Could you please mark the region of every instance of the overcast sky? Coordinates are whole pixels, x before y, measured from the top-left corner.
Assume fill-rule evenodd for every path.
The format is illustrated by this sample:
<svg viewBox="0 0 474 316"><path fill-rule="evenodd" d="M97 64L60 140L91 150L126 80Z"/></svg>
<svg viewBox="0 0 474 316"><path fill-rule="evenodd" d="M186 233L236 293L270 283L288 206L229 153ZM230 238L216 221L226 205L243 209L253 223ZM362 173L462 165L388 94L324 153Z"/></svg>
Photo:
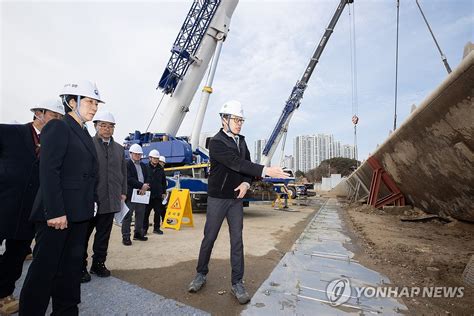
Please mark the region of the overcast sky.
<svg viewBox="0 0 474 316"><path fill-rule="evenodd" d="M1 51L0 122L26 122L32 119L29 110L38 101L56 96L66 82L76 79L87 79L96 82L106 104L101 107L114 113L117 123L115 138L120 143L129 132L145 129L161 97L161 92L155 89L170 56L170 48L191 5L191 1L157 1L1 1ZM230 34L224 44L202 132L215 132L219 126L218 111L222 103L230 98L243 102L247 118L242 133L246 136L251 150L255 139L268 138L296 81L300 78L340 0L286 1L240 0L232 18ZM355 25L359 122L358 129L359 159L365 159L386 138L393 125L395 70L396 0L355 0ZM294 136L322 133L332 134L344 144L353 144L350 32L350 18L346 7L310 81L300 108L294 116L290 126L286 152L291 155ZM414 0L401 0L400 17L398 108L398 125L408 116L412 104L420 104L426 96L444 80L447 74L436 48ZM469 41L474 41L474 0L419 0L441 47L453 69L461 62L464 45ZM190 135L200 96L198 92L177 135ZM160 125L158 116L150 130ZM274 157L279 160L279 149Z"/></svg>

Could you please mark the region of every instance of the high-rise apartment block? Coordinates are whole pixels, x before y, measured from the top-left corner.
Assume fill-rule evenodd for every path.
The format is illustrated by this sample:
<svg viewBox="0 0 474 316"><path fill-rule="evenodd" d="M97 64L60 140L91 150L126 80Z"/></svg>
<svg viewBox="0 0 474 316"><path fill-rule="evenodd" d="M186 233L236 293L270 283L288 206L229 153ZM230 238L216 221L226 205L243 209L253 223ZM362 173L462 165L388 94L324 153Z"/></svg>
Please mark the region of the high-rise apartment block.
<svg viewBox="0 0 474 316"><path fill-rule="evenodd" d="M354 146L348 145L341 145L340 141L335 140L333 134L319 134L315 135L304 135L295 137L293 144L294 169L306 172L319 166L322 161L335 157L354 158Z"/></svg>

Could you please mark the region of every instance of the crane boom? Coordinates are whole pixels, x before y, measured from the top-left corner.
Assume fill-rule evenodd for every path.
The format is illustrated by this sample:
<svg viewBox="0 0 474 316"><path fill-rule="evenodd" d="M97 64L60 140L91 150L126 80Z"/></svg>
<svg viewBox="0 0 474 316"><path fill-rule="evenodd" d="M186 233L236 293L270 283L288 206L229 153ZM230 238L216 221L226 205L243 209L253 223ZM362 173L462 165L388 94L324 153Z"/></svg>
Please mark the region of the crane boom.
<svg viewBox="0 0 474 316"><path fill-rule="evenodd" d="M157 88L161 89L166 94L172 94L176 88L180 80L182 80L190 66L193 62L198 61L195 56L207 29L219 6L220 0L213 0L205 2L199 1L194 1L173 45L171 51L172 54L168 62L164 72L158 84Z"/></svg>
<svg viewBox="0 0 474 316"><path fill-rule="evenodd" d="M160 111L158 128L154 131L142 133L137 130L126 137L124 144L125 149L136 143L142 145L145 156L153 149L157 149L166 159L168 165L178 165L191 164L196 160L188 137L175 137L188 111L189 107L211 61L214 55L213 72L217 65L218 56L222 43L226 38L228 33L232 15L239 1L235 0L193 0L191 7L180 30L171 50L171 56L161 77L157 88L162 90L164 94L170 95L163 111ZM198 140L209 95L202 101L193 130L193 138ZM205 160L209 158L202 149L198 154ZM206 90L211 90L210 84L212 80L207 82Z"/></svg>
<svg viewBox="0 0 474 316"><path fill-rule="evenodd" d="M230 20L239 0L195 0L172 48L172 55L160 80L158 87L171 96L167 103L160 121L158 131L175 137L189 109L189 106L199 85L203 78L210 61L216 49L217 42L225 39L229 30Z"/></svg>
<svg viewBox="0 0 474 316"><path fill-rule="evenodd" d="M330 22L313 55L300 80L296 82L288 99L285 105L281 115L264 149L262 153L262 157L260 163L268 166L270 163L274 153L283 135L287 132L289 123L294 112L300 105L305 90L308 82L332 33L337 22L347 4L353 3L354 0L341 0Z"/></svg>

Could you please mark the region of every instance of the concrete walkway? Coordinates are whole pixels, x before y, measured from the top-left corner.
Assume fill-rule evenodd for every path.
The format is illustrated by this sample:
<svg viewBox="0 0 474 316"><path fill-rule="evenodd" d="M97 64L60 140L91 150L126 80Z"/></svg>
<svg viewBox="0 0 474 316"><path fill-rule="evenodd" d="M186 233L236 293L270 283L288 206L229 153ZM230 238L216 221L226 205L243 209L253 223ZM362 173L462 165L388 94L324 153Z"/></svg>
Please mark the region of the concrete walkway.
<svg viewBox="0 0 474 316"><path fill-rule="evenodd" d="M375 314L392 315L401 314L407 311L406 306L392 298L358 297L355 287L379 287L390 284L390 280L384 276L359 264L353 258L354 254L344 247L352 242L345 233L338 213L341 209L336 199L332 198L318 212L297 241L293 247L293 251L286 254L267 279L256 292L247 308L243 311L242 315L359 315Z"/></svg>

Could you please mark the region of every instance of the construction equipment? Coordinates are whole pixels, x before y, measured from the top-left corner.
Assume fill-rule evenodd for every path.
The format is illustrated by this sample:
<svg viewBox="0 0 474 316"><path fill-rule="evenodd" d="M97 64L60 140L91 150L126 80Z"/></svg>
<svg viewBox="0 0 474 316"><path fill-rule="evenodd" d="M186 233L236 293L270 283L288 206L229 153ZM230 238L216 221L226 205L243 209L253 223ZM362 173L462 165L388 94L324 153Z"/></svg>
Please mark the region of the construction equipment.
<svg viewBox="0 0 474 316"><path fill-rule="evenodd" d="M115 119L112 113L107 111L97 111L92 121L95 123L99 121L106 122L110 123L115 124Z"/></svg>
<svg viewBox="0 0 474 316"><path fill-rule="evenodd" d="M333 31L336 24L346 5L353 3L354 0L341 0L334 14L313 55L300 80L296 82L286 103L279 119L276 124L266 145L262 153L262 157L260 163L269 166L275 150L278 146L281 139L287 133L290 120L294 113L299 107L309 80Z"/></svg>
<svg viewBox="0 0 474 316"><path fill-rule="evenodd" d="M196 195L205 195L207 187L208 152L202 147L197 144L209 95L212 91L211 85L222 43L225 39L229 29L230 19L239 0L219 1L203 1L195 0L185 20L171 51L172 55L159 82L158 87L171 96L163 112L157 133L141 133L137 131L129 136L124 144L126 149L133 144L137 143L142 145L145 157L152 149L156 149L166 157L168 176L175 175L169 179L169 183L185 188L189 188L192 196L198 200L205 199L205 197L196 198ZM293 113L299 106L308 81L331 34L346 4L354 2L352 0L341 0L336 12L322 38L301 79L296 84L286 104L282 114L263 152L262 164L268 165L275 150L281 138L287 131L289 122ZM203 90L200 108L196 118L192 136L192 146L188 137L175 137L186 114L189 110L189 106L213 54L214 58L207 83ZM265 182L288 184L288 180L274 179L269 178ZM184 179L180 176L186 172L191 173L186 176L187 187L183 187ZM292 196L297 191L295 187L291 192Z"/></svg>
<svg viewBox="0 0 474 316"><path fill-rule="evenodd" d="M96 100L100 103L105 103L101 98L96 84L92 82L85 80L81 80L70 83L65 84L60 95L63 100L63 103L67 102L64 97L70 95L85 97L91 98Z"/></svg>
<svg viewBox="0 0 474 316"><path fill-rule="evenodd" d="M346 5L353 3L353 0L341 0L313 55L300 80L296 82L284 107L282 113L273 130L269 139L264 148L260 162L262 164L268 166L270 165L273 155L283 136L284 141L282 145L282 156L284 153L284 143L286 139L289 123L295 111L300 105L309 80L333 31L336 24ZM264 178L263 181L273 183L277 189L282 187L276 184L284 184L285 192L289 192L292 198L296 198L298 194L303 192L301 187L296 186L294 182L295 178L293 177L289 179L282 179ZM277 194L285 194L280 189Z"/></svg>
<svg viewBox="0 0 474 316"><path fill-rule="evenodd" d="M272 203L272 207L275 209L282 210L289 209L288 203L290 202L291 203L293 198L291 193L288 187L283 184L275 184L273 187L276 193L276 198Z"/></svg>
<svg viewBox="0 0 474 316"><path fill-rule="evenodd" d="M204 146L199 146L199 138L209 96L212 91L211 87L222 45L228 34L231 18L239 0L195 0L192 5L171 50L171 56L159 81L157 89L161 89L163 93L170 96L159 120L160 124L155 132L144 132L136 131L128 136L124 144L125 150L133 144L140 144L143 148L144 156L148 158L148 153L153 150L158 150L160 154L166 157L167 171L169 187L179 186L184 189L189 189L193 198L197 195L203 195L207 194L208 153ZM191 137L192 145L189 137L176 137L177 133L189 109L190 104L201 82L210 63L211 67L203 92L199 109L195 121ZM200 197L199 200L205 200L205 197Z"/></svg>
<svg viewBox="0 0 474 316"><path fill-rule="evenodd" d="M34 113L37 111L43 111L47 110L63 115L65 115L64 105L62 103L59 99L49 99L38 104L29 110Z"/></svg>
<svg viewBox="0 0 474 316"><path fill-rule="evenodd" d="M229 30L230 20L238 0L223 1L219 0L195 0L192 5L171 50L172 55L169 60L157 87L170 96L161 116L157 132L147 132L143 133L136 131L128 136L125 143L125 147L135 143L140 143L146 155L151 149L156 149L166 157L168 165L177 166L195 163L195 159L191 145L188 137L175 137L189 109L190 104L206 71L211 60L214 56L212 73L214 73L222 43L226 38ZM193 132L192 139L199 139L200 129L205 111L202 104L194 126L198 127ZM200 158L206 160L206 151L201 149ZM213 90L207 84L204 88L206 94Z"/></svg>
<svg viewBox="0 0 474 316"><path fill-rule="evenodd" d="M129 147L128 151L131 153L135 153L143 155L143 151L141 146L138 144L133 144Z"/></svg>

